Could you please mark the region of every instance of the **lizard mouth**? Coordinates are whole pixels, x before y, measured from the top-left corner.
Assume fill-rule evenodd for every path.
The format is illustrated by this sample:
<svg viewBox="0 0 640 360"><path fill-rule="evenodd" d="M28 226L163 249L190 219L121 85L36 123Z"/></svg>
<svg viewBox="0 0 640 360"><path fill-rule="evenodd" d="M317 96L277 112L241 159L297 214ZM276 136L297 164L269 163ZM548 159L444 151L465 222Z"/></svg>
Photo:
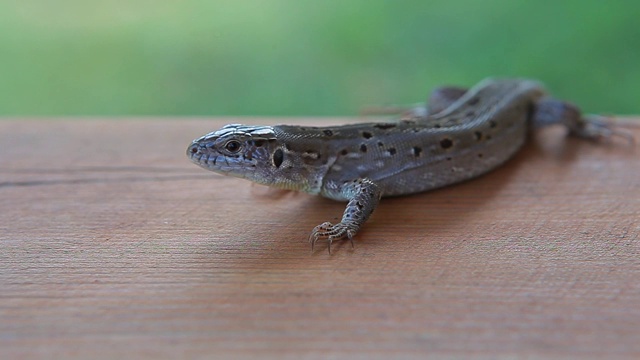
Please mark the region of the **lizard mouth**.
<svg viewBox="0 0 640 360"><path fill-rule="evenodd" d="M209 170L218 171L225 171L225 168L231 168L230 164L226 161L225 157L219 154L215 154L205 147L199 144L195 143L189 146L187 150L187 155L192 162L201 167Z"/></svg>
<svg viewBox="0 0 640 360"><path fill-rule="evenodd" d="M193 143L187 148L186 152L189 159L195 164L205 169L212 171L232 175L239 176L241 175L235 175L238 169L245 168L243 156L233 157L225 156L201 144Z"/></svg>
<svg viewBox="0 0 640 360"><path fill-rule="evenodd" d="M218 162L221 156L217 154L212 154L209 149L197 143L192 143L187 149L187 155L192 162L204 168L212 170L217 170L219 166L218 167Z"/></svg>

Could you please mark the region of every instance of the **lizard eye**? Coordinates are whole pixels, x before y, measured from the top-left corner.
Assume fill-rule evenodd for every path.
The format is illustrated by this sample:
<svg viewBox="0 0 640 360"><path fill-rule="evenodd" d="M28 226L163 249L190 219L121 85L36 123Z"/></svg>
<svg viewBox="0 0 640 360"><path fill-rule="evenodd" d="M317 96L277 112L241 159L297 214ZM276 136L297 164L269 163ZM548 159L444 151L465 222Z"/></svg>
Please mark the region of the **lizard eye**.
<svg viewBox="0 0 640 360"><path fill-rule="evenodd" d="M241 146L240 142L239 142L235 140L230 140L224 146L226 150L232 153L238 152L240 150Z"/></svg>

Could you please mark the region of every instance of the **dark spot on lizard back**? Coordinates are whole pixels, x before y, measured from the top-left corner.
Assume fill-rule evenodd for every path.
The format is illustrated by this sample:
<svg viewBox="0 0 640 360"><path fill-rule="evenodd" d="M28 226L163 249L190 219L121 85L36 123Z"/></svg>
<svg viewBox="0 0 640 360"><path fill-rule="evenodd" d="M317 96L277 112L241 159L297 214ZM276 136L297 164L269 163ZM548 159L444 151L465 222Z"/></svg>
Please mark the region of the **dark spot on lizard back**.
<svg viewBox="0 0 640 360"><path fill-rule="evenodd" d="M326 136L331 137L329 136L333 136L333 131L329 129L325 129L324 131L323 129L323 132Z"/></svg>
<svg viewBox="0 0 640 360"><path fill-rule="evenodd" d="M340 154L343 155L343 156L348 154L348 150L346 149L344 149L340 151Z"/></svg>
<svg viewBox="0 0 640 360"><path fill-rule="evenodd" d="M415 146L411 149L413 150L413 154L415 157L419 157L422 151L422 148L417 146Z"/></svg>
<svg viewBox="0 0 640 360"><path fill-rule="evenodd" d="M361 152L367 152L367 146L365 144L361 144L360 147Z"/></svg>
<svg viewBox="0 0 640 360"><path fill-rule="evenodd" d="M443 149L447 149L452 147L453 146L453 142L452 140L448 138L445 138L440 141L440 145Z"/></svg>
<svg viewBox="0 0 640 360"><path fill-rule="evenodd" d="M475 131L474 133L476 141L480 141L482 138L482 132L478 131Z"/></svg>
<svg viewBox="0 0 640 360"><path fill-rule="evenodd" d="M394 148L390 148L387 150L390 155L395 155L397 152L398 151Z"/></svg>
<svg viewBox="0 0 640 360"><path fill-rule="evenodd" d="M380 141L379 140L377 144L379 147L383 147L384 145L384 143Z"/></svg>
<svg viewBox="0 0 640 360"><path fill-rule="evenodd" d="M284 151L283 153L282 149L279 148L277 149L276 149L273 155L273 161L274 165L278 168L282 165L284 158Z"/></svg>
<svg viewBox="0 0 640 360"><path fill-rule="evenodd" d="M373 136L372 133L365 131L362 132L362 137L366 139L368 139L372 137Z"/></svg>
<svg viewBox="0 0 640 360"><path fill-rule="evenodd" d="M478 104L478 103L480 100L480 98L476 96L468 100L467 104L472 106Z"/></svg>
<svg viewBox="0 0 640 360"><path fill-rule="evenodd" d="M495 121L491 120L489 123L490 128L495 128L497 127L497 123Z"/></svg>
<svg viewBox="0 0 640 360"><path fill-rule="evenodd" d="M398 125L394 123L379 123L372 126L378 129L385 130L389 129L394 128Z"/></svg>

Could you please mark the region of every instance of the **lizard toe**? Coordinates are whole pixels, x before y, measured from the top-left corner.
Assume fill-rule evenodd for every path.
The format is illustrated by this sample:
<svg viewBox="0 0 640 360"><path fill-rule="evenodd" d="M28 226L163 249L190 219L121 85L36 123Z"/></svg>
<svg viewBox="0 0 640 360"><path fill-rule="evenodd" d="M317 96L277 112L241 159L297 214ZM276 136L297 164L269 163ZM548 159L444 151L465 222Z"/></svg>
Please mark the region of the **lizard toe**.
<svg viewBox="0 0 640 360"><path fill-rule="evenodd" d="M327 239L328 247L329 252L331 252L331 245L334 240L338 240L344 238L348 238L351 242L353 248L353 238L356 232L353 225L346 223L340 222L342 223L333 224L329 222L326 222L315 227L312 231L309 238L309 243L310 241L313 250L317 241L321 239Z"/></svg>
<svg viewBox="0 0 640 360"><path fill-rule="evenodd" d="M616 129L614 123L606 117L598 115L588 115L583 117L583 126L576 129L572 129L572 134L576 135L576 136L590 140L599 141L605 140L609 141L614 137L619 137L624 139L629 142L630 145L635 145L635 139L631 134L622 130Z"/></svg>

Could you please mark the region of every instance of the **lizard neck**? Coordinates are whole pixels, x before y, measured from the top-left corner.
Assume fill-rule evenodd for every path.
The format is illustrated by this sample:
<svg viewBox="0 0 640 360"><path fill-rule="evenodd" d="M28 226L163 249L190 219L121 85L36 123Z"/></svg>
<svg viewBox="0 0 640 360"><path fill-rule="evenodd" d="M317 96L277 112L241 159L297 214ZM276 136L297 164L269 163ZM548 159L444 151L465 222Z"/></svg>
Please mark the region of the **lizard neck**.
<svg viewBox="0 0 640 360"><path fill-rule="evenodd" d="M327 128L318 128L282 125L272 127L276 138L277 148L273 151L279 151L282 155L281 163L274 172L276 179L276 186L286 189L297 190L316 195L321 193L325 176L330 168L336 162L336 156L331 150L331 144L326 132Z"/></svg>

